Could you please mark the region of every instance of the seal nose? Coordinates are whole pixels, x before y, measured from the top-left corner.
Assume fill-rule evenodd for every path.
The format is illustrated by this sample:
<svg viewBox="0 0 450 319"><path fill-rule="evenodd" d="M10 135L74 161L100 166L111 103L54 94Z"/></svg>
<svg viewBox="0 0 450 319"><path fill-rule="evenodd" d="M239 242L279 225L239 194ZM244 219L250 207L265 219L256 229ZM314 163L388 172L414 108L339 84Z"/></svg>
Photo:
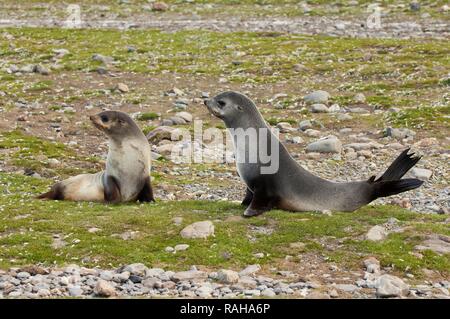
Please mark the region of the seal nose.
<svg viewBox="0 0 450 319"><path fill-rule="evenodd" d="M207 106L208 106L209 99L205 99L204 101L204 105Z"/></svg>
<svg viewBox="0 0 450 319"><path fill-rule="evenodd" d="M89 115L89 119L92 121L94 121L94 117L95 118L92 114L90 117Z"/></svg>

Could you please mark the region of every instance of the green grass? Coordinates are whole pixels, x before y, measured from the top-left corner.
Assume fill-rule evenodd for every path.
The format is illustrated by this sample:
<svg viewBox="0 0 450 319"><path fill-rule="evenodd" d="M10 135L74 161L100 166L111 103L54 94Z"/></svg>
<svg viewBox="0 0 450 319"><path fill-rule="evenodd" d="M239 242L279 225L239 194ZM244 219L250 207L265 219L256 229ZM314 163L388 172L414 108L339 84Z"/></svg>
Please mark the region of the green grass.
<svg viewBox="0 0 450 319"><path fill-rule="evenodd" d="M134 262L142 262L152 266L182 269L194 264L210 268L240 268L252 263L275 266L287 254L317 253L349 267L360 268L361 261L365 256L373 255L380 259L383 265L394 265L396 270L403 271L408 267L409 271L419 274L422 268L436 269L445 274L450 270L450 256L440 256L427 251L421 260L409 255L415 245L420 242L420 237L429 233L450 234L450 230L443 223L446 216L418 214L390 206L368 206L353 213L336 213L331 216L315 213L290 213L279 211L271 211L258 218L230 221L228 217L241 215L244 209L238 204L227 202L189 201L167 202L158 201L153 204L130 204L112 205L34 200L33 196L46 190L51 183L43 180L11 174L0 173L0 264L0 268L38 263L49 265L80 262L89 266L113 267ZM392 234L383 243L371 243L359 238L373 225L386 222L389 217L399 218L401 226L408 226L408 230L399 234ZM204 240L180 238L179 231L193 221L212 220L215 225L215 236ZM190 246L188 250L174 254L165 252L163 248L186 242ZM51 247L52 239L55 234L62 235L67 246L56 250ZM137 239L125 240L112 235L137 230ZM251 231L256 226L274 229L271 235L266 235ZM306 250L296 251L288 246L295 242L305 242ZM176 216L183 217L183 223L178 227L170 221ZM266 253L266 257L258 260L252 255L258 252ZM88 233L90 227L101 228L100 232ZM224 252L232 255L229 259L224 258ZM71 243L76 239L81 241L77 244ZM328 248L323 247L324 242Z"/></svg>
<svg viewBox="0 0 450 319"><path fill-rule="evenodd" d="M159 114L152 112L146 112L148 113L143 113L139 115L137 119L140 121L145 121L158 119L160 116Z"/></svg>
<svg viewBox="0 0 450 319"><path fill-rule="evenodd" d="M423 107L411 108L403 110L397 113L391 113L389 116L389 121L396 126L402 127L423 128L439 128L443 129L443 134L450 129L450 106L445 107Z"/></svg>

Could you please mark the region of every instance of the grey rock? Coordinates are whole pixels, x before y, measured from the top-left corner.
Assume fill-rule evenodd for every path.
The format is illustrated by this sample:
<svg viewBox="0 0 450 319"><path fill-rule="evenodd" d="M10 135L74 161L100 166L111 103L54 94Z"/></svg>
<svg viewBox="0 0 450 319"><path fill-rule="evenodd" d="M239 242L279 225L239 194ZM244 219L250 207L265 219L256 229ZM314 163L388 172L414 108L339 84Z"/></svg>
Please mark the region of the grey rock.
<svg viewBox="0 0 450 319"><path fill-rule="evenodd" d="M252 265L250 265L246 267L246 268L239 272L239 275L242 276L248 276L256 273L261 270L261 269L260 265L256 264Z"/></svg>
<svg viewBox="0 0 450 319"><path fill-rule="evenodd" d="M332 135L326 137L309 144L306 148L307 153L308 152L330 153L340 153L342 150L342 144L340 140L336 137Z"/></svg>
<svg viewBox="0 0 450 319"><path fill-rule="evenodd" d="M102 297L109 297L117 295L117 292L116 292L114 287L108 282L104 280L100 279L97 283L94 289L95 296L96 295Z"/></svg>
<svg viewBox="0 0 450 319"><path fill-rule="evenodd" d="M311 112L314 113L328 113L329 111L328 107L326 105L318 103L311 105Z"/></svg>
<svg viewBox="0 0 450 319"><path fill-rule="evenodd" d="M424 241L419 245L415 246L415 249L422 251L425 250L430 250L435 252L439 254L449 254L450 252L450 238L449 236L439 235L431 235L430 238Z"/></svg>
<svg viewBox="0 0 450 319"><path fill-rule="evenodd" d="M409 286L401 279L395 276L386 274L381 276L380 276L376 282L375 286L376 290L376 295L380 297L395 297L406 296L409 292Z"/></svg>
<svg viewBox="0 0 450 319"><path fill-rule="evenodd" d="M230 270L224 269L222 269L218 271L216 277L218 281L222 283L229 284L235 283L239 281L239 275L237 272Z"/></svg>
<svg viewBox="0 0 450 319"><path fill-rule="evenodd" d="M329 98L330 98L330 94L327 92L322 90L318 90L309 94L304 97L305 102L312 104L317 103L327 103Z"/></svg>
<svg viewBox="0 0 450 319"><path fill-rule="evenodd" d="M366 239L372 241L381 241L387 238L388 233L385 227L378 225L376 225L371 228L366 235Z"/></svg>
<svg viewBox="0 0 450 319"><path fill-rule="evenodd" d="M306 131L308 129L312 128L313 126L311 121L309 120L304 120L299 123L299 129L302 131Z"/></svg>
<svg viewBox="0 0 450 319"><path fill-rule="evenodd" d="M195 279L203 279L207 278L207 273L206 273L202 271L194 270L188 270L190 271L185 271L177 272L171 276L171 280L173 280L175 282L190 280Z"/></svg>
<svg viewBox="0 0 450 319"><path fill-rule="evenodd" d="M204 239L210 236L214 236L214 226L212 222L210 221L200 221L202 222L197 222L187 226L180 232L181 237L189 239L195 238L199 238Z"/></svg>
<svg viewBox="0 0 450 319"><path fill-rule="evenodd" d="M132 275L145 276L147 269L148 269L144 264L140 263L133 263L135 264L131 264L124 267L123 271L127 271L128 272Z"/></svg>
<svg viewBox="0 0 450 319"><path fill-rule="evenodd" d="M426 181L427 180L428 180L432 177L433 173L431 170L427 169L413 167L409 172L409 174L411 177Z"/></svg>

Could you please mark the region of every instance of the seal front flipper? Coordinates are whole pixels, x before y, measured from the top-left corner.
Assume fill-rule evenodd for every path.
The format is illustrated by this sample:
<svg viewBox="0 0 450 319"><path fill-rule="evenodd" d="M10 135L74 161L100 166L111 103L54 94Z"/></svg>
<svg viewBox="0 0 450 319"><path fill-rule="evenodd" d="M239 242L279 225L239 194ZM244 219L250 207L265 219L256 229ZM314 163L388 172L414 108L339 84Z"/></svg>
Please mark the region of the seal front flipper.
<svg viewBox="0 0 450 319"><path fill-rule="evenodd" d="M255 190L250 204L247 208L244 213L244 217L251 217L260 215L267 211L271 210L275 205L274 206L274 201L272 198L268 197L266 193L263 191Z"/></svg>
<svg viewBox="0 0 450 319"><path fill-rule="evenodd" d="M117 180L112 176L105 175L103 179L104 193L104 200L108 203L117 203L121 201L121 195L119 186Z"/></svg>
<svg viewBox="0 0 450 319"><path fill-rule="evenodd" d="M248 207L252 201L253 197L253 193L247 186L245 198L243 200L241 204L243 206Z"/></svg>
<svg viewBox="0 0 450 319"><path fill-rule="evenodd" d="M151 185L151 181L150 177L147 177L146 179L143 187L139 194L137 199L141 202L154 202L155 200L153 195L153 191Z"/></svg>
<svg viewBox="0 0 450 319"><path fill-rule="evenodd" d="M64 200L64 186L60 183L56 183L56 184L52 186L51 190L43 194L37 196L36 198L39 199L58 200Z"/></svg>

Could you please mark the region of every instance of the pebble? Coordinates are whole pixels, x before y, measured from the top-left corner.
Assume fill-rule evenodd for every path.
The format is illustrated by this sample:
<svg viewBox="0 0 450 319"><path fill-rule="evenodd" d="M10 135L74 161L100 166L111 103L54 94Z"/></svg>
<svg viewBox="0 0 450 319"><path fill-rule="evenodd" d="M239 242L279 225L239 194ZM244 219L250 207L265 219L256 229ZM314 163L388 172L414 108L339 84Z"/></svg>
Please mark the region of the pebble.
<svg viewBox="0 0 450 319"><path fill-rule="evenodd" d="M366 239L372 241L381 241L387 238L388 233L385 227L378 225L376 225L371 228L366 235Z"/></svg>
<svg viewBox="0 0 450 319"><path fill-rule="evenodd" d="M239 275L242 276L248 276L256 273L261 270L261 269L260 265L256 264L252 265L250 265L246 267L246 268L239 272Z"/></svg>
<svg viewBox="0 0 450 319"><path fill-rule="evenodd" d="M109 297L117 295L117 294L114 287L108 282L104 280L100 279L97 283L94 289L94 293L98 296L103 297Z"/></svg>
<svg viewBox="0 0 450 319"><path fill-rule="evenodd" d="M340 153L342 150L342 144L340 140L336 137L332 135L326 137L314 142L307 145L306 150L308 152L329 153Z"/></svg>
<svg viewBox="0 0 450 319"><path fill-rule="evenodd" d="M204 239L210 236L214 236L214 226L212 222L210 221L200 221L202 222L197 222L187 226L180 232L181 237L188 239L197 238Z"/></svg>
<svg viewBox="0 0 450 319"><path fill-rule="evenodd" d="M318 90L309 94L304 97L304 101L307 103L313 104L318 103L327 103L329 98L330 98L330 94L327 92L322 90Z"/></svg>
<svg viewBox="0 0 450 319"><path fill-rule="evenodd" d="M311 112L314 113L326 113L330 112L329 108L325 105L324 104L316 103L311 106Z"/></svg>
<svg viewBox="0 0 450 319"><path fill-rule="evenodd" d="M403 280L397 277L392 275L384 274L378 278L375 284L376 292L377 297L397 297L406 296L409 292L409 286L403 282Z"/></svg>

